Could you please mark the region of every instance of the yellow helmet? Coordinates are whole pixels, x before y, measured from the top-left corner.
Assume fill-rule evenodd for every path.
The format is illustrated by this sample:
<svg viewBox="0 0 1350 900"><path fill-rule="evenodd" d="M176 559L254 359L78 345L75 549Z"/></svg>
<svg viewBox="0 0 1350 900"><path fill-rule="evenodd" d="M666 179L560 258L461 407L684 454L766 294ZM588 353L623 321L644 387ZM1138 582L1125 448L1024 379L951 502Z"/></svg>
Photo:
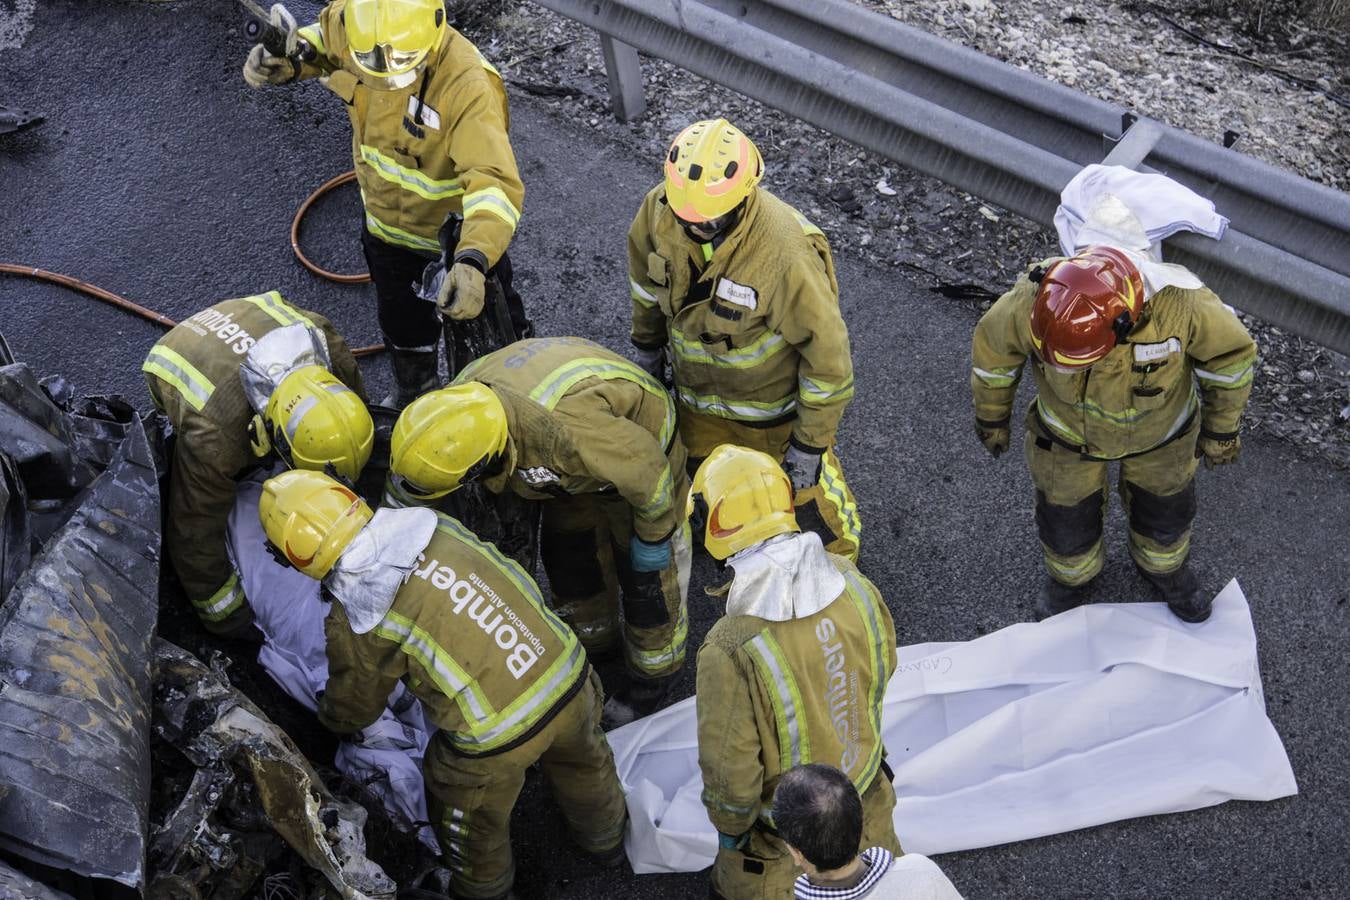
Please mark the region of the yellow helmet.
<svg viewBox="0 0 1350 900"><path fill-rule="evenodd" d="M445 12L443 0L350 0L343 12L342 17L353 62L364 72L382 79L414 71L439 44L445 31Z"/></svg>
<svg viewBox="0 0 1350 900"><path fill-rule="evenodd" d="M270 396L262 417L270 443L290 467L322 471L330 463L346 480L355 481L371 455L374 441L374 427L370 414L358 395L321 365L304 366L285 376Z"/></svg>
<svg viewBox="0 0 1350 900"><path fill-rule="evenodd" d="M704 546L713 558L725 559L739 551L781 534L800 531L794 512L791 480L778 463L765 453L724 443L715 448L699 467L695 474L687 505L686 516L692 516L697 505L703 507L705 526Z"/></svg>
<svg viewBox="0 0 1350 900"><path fill-rule="evenodd" d="M373 516L371 508L350 489L327 475L313 471L291 470L269 479L264 483L259 508L259 516L268 541L280 551L297 570L315 579L322 579Z"/></svg>
<svg viewBox="0 0 1350 900"><path fill-rule="evenodd" d="M672 212L682 221L696 223L714 220L735 210L751 193L762 177L763 161L757 148L741 131L724 119L698 121L685 128L672 143L664 165L666 198Z"/></svg>
<svg viewBox="0 0 1350 900"><path fill-rule="evenodd" d="M481 382L468 382L423 394L404 409L394 426L391 441L390 477L401 491L414 499L429 500L445 496L465 482L474 480L505 449L508 435L505 411L495 393Z"/></svg>

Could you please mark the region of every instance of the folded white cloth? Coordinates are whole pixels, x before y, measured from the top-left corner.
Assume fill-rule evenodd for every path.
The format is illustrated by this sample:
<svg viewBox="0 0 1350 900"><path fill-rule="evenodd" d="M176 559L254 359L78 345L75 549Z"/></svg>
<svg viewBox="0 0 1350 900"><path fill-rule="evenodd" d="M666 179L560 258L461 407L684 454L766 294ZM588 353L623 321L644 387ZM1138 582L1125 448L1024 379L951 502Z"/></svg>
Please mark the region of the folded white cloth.
<svg viewBox="0 0 1350 900"><path fill-rule="evenodd" d="M1245 598L1235 580L1216 597L1213 616L1201 626L1182 623L1160 603L1094 604L1036 623L1016 624L970 642L905 646L885 697L883 728L897 795L895 828L906 850L935 854L1022 840L1133 817L1196 809L1232 799L1271 800L1298 792L1283 745L1265 713L1251 619ZM631 817L626 850L636 873L695 871L712 864L718 840L701 803L693 699L609 733Z"/></svg>
<svg viewBox="0 0 1350 900"><path fill-rule="evenodd" d="M1202 287L1204 283L1182 266L1161 262L1160 241L1178 232L1192 231L1217 240L1225 233L1229 220L1216 212L1213 202L1163 175L1141 173L1125 167L1092 164L1080 171L1063 189L1054 220L1063 254L1070 255L1088 246L1107 245L1128 252L1143 276L1148 297L1169 285L1190 289Z"/></svg>

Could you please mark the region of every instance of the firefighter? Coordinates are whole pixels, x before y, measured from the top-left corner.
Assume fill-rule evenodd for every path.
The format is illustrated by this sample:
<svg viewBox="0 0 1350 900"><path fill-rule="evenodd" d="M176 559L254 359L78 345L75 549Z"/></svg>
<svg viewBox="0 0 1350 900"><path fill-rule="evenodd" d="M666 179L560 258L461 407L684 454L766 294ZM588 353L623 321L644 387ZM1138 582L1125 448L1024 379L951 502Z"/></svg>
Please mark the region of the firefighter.
<svg viewBox="0 0 1350 900"><path fill-rule="evenodd" d="M797 517L804 527L820 534L829 550L856 560L861 528L857 507L833 450L838 424L854 391L849 339L839 308L837 279L825 235L799 212L759 185L764 164L752 141L723 118L692 123L673 141L664 165L665 181L648 192L629 230L628 254L632 307L632 342L638 349L642 366L664 380L667 354L672 367L681 434L690 455L691 469L718 444L731 443L765 451L783 464L796 490Z"/></svg>
<svg viewBox="0 0 1350 900"><path fill-rule="evenodd" d="M372 453L374 426L363 402L364 386L356 362L342 338L324 316L292 307L276 291L222 302L186 318L152 347L142 367L154 405L166 414L174 430L165 543L167 554L197 615L209 631L227 637L253 637L252 614L226 547L227 520L235 501L236 483L275 455L288 466L319 470L330 464L345 477L355 480Z"/></svg>
<svg viewBox="0 0 1350 900"><path fill-rule="evenodd" d="M860 792L864 813L863 846L879 846L898 856L902 852L891 821L895 800L881 738L881 711L886 682L896 666L896 638L891 616L876 588L846 558L825 552L818 534L801 531L794 515L790 480L771 456L754 450L726 445L714 449L695 474L686 512L705 522L704 548L733 569L724 616L714 624L698 654L696 697L699 761L704 786L702 800L720 838L712 876L714 892L727 900L791 897L797 872L789 849L773 828L770 811L778 778L794 765L818 762L839 768Z"/></svg>
<svg viewBox="0 0 1350 900"><path fill-rule="evenodd" d="M496 273L518 330L528 329L506 252L520 218L524 191L508 136L508 102L499 73L464 36L446 24L443 0L334 0L323 9L317 22L297 31L294 20L280 3L272 8L273 24L317 50L315 62L297 64L292 58L271 56L261 44L254 46L244 67L244 79L254 87L317 77L344 102L353 128L352 152L364 205L363 248L376 289L380 326L389 349L397 389L388 402L400 408L420 393L437 386L437 347L443 333L436 308L416 296L426 265L440 257L438 234L448 213L464 217L437 299L440 310L454 320L476 318L484 305L486 277Z"/></svg>
<svg viewBox="0 0 1350 900"><path fill-rule="evenodd" d="M478 481L495 494L509 490L523 498L543 501L541 555L557 608L593 654L613 648L620 605L624 614L622 639L629 679L606 705L606 726L621 725L662 705L684 660L688 626L686 601L691 551L688 529L679 514L687 492L686 453L678 434L674 404L663 386L632 363L590 341L572 336L523 340L472 362L451 387L421 397L402 412L392 434L390 496L397 503L433 501L467 482Z"/></svg>
<svg viewBox="0 0 1350 900"><path fill-rule="evenodd" d="M607 867L622 864L626 807L611 752L600 725L602 691L576 636L544 605L537 585L523 569L477 538L455 519L426 508L383 508L375 513L352 491L327 475L293 470L266 481L258 512L269 542L298 570L321 581L325 595L334 601L324 623L329 679L319 702L319 721L338 734L350 735L377 721L395 684L403 678L437 730L429 742L423 763L429 815L452 875L451 888L456 898L509 897L514 875L508 823L528 768L537 762L561 804L572 837L583 852Z"/></svg>
<svg viewBox="0 0 1350 900"><path fill-rule="evenodd" d="M1048 575L1035 607L1040 619L1082 604L1104 563L1103 520L1108 497L1107 465L1120 461L1119 488L1129 523L1129 549L1136 566L1180 619L1198 623L1209 617L1211 604L1186 563L1196 502L1193 478L1199 458L1209 467L1236 462L1240 450L1239 421L1251 390L1257 346L1233 312L1210 290L1169 285L1151 293L1134 256L1121 249L1103 244L1036 264L983 315L974 333L972 383L978 438L995 458L1009 447L1012 401L1025 364L1029 360L1039 391L1026 416L1025 454L1036 490L1036 520Z"/></svg>

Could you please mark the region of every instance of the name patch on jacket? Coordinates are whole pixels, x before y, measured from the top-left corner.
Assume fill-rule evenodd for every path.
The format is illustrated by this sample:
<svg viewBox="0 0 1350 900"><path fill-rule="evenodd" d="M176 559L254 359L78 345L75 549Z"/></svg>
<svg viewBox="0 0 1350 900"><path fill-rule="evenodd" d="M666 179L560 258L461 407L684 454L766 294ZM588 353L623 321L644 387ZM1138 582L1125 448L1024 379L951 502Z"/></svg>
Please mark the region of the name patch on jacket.
<svg viewBox="0 0 1350 900"><path fill-rule="evenodd" d="M1164 359L1173 353L1180 353L1182 348L1178 338L1172 337L1161 343L1145 344L1133 344L1134 359L1136 363L1146 363Z"/></svg>
<svg viewBox="0 0 1350 900"><path fill-rule="evenodd" d="M717 297L730 303L754 311L757 307L757 294L754 288L736 283L727 278L719 278L715 293Z"/></svg>
<svg viewBox="0 0 1350 900"><path fill-rule="evenodd" d="M441 126L439 115L435 109L424 102L419 103L418 97L408 96L408 116L410 121L417 122L434 130L440 130Z"/></svg>

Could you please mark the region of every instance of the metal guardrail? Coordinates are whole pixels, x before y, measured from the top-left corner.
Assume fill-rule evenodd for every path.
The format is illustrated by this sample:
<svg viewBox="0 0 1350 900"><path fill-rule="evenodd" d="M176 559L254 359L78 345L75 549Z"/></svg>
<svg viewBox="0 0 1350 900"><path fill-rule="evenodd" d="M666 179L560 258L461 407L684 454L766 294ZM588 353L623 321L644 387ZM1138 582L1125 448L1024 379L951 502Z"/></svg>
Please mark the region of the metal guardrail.
<svg viewBox="0 0 1350 900"><path fill-rule="evenodd" d="M641 113L641 75L632 48L657 56L1034 221L1050 225L1062 188L1084 165L1103 161L1166 174L1213 201L1232 224L1221 242L1188 233L1168 239L1166 257L1190 268L1229 303L1342 353L1350 354L1350 196L1156 121L1145 118L841 0L535 0L602 33L616 113L623 119Z"/></svg>

